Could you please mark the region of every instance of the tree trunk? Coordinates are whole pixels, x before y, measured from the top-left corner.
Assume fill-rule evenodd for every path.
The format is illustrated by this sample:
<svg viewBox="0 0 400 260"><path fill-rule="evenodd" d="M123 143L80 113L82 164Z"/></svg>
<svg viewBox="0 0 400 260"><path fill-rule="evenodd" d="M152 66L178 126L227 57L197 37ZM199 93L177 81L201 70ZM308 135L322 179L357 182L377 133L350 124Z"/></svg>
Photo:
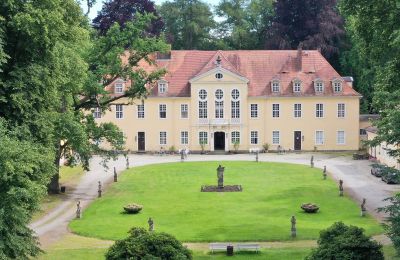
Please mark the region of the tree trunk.
<svg viewBox="0 0 400 260"><path fill-rule="evenodd" d="M59 144L57 148L56 158L55 158L54 162L56 170L55 174L51 177L50 183L48 185L48 193L51 194L57 194L60 192L59 175L60 164L61 154L61 145Z"/></svg>

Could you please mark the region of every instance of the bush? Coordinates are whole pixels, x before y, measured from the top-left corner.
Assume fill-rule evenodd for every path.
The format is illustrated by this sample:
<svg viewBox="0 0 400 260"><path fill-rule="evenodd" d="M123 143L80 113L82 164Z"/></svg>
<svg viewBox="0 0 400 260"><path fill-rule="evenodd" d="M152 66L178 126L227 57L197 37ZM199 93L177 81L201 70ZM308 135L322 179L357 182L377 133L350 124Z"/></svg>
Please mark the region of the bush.
<svg viewBox="0 0 400 260"><path fill-rule="evenodd" d="M365 235L363 229L355 226L347 226L341 222L337 222L326 230L321 231L318 241L318 247L312 251L310 255L305 258L308 260L337 259L360 260L383 260L384 258L382 250L382 246L375 241L371 240L370 237Z"/></svg>
<svg viewBox="0 0 400 260"><path fill-rule="evenodd" d="M379 212L384 212L389 216L385 219L388 221L384 225L386 231L386 235L390 238L397 253L398 254L400 255L400 193L399 193L395 195L395 196L387 198L383 201L385 201L389 202L387 206L378 209Z"/></svg>
<svg viewBox="0 0 400 260"><path fill-rule="evenodd" d="M126 259L152 259L175 260L179 260L192 259L191 252L185 247L177 239L170 235L165 233L150 232L145 230L144 228L132 228L129 233L130 235L125 239L116 241L109 249L105 255L107 260Z"/></svg>

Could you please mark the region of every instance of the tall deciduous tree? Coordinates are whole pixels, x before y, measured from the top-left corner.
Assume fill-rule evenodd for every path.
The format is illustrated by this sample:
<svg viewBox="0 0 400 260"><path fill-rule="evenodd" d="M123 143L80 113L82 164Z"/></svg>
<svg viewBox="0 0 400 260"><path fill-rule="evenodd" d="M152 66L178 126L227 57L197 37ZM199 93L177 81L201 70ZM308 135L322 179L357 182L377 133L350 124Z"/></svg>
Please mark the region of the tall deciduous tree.
<svg viewBox="0 0 400 260"><path fill-rule="evenodd" d="M144 15L145 13L154 15L155 19L153 19L151 23L147 29L147 32L153 35L159 35L163 28L164 24L162 20L158 15L153 1L149 0L109 0L104 3L102 8L98 15L92 21L94 29L98 30L101 35L105 35L112 25L116 22L120 25L121 29L125 27L125 23L129 21L134 21L138 13L139 14Z"/></svg>
<svg viewBox="0 0 400 260"><path fill-rule="evenodd" d="M400 194L396 194L395 196L386 199L389 203L387 206L377 209L381 212L385 212L388 216L386 220L388 221L384 224L385 228L388 236L391 240L396 250L398 255L400 254Z"/></svg>
<svg viewBox="0 0 400 260"><path fill-rule="evenodd" d="M169 1L163 3L160 8L160 13L165 24L165 32L168 42L172 44L172 49L207 49L212 41L211 30L215 27L215 23L212 12L207 4L200 0L175 0Z"/></svg>

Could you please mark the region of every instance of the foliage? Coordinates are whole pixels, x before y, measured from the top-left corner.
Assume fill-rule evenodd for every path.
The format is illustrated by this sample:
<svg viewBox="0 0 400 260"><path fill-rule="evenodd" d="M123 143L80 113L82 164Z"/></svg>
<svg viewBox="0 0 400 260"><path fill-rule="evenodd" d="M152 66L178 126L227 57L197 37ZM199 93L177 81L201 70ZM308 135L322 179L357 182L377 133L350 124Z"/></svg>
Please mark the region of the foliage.
<svg viewBox="0 0 400 260"><path fill-rule="evenodd" d="M116 241L114 245L110 247L106 254L106 260L119 259L163 259L167 260L182 259L192 259L191 252L172 236L165 233L149 232L142 228L134 228L129 231L130 235L125 239Z"/></svg>
<svg viewBox="0 0 400 260"><path fill-rule="evenodd" d="M398 193L394 196L386 199L384 200L389 203L387 206L378 209L379 212L383 212L388 214L388 216L386 220L388 224L384 224L387 236L391 239L393 245L397 252L397 254L400 254L400 193Z"/></svg>
<svg viewBox="0 0 400 260"><path fill-rule="evenodd" d="M239 148L240 144L240 142L239 141L235 141L233 145L235 152L237 152Z"/></svg>
<svg viewBox="0 0 400 260"><path fill-rule="evenodd" d="M321 231L318 241L318 247L312 251L310 255L305 259L311 260L328 259L332 259L375 260L384 259L381 245L364 234L364 230L355 226L347 226L341 222L335 222L332 226L325 230Z"/></svg>
<svg viewBox="0 0 400 260"><path fill-rule="evenodd" d="M45 185L54 169L53 168L53 152L37 142L21 141L18 137L20 133L7 130L7 126L4 120L0 120L0 181L1 185L0 194L0 259L27 259L31 256L36 256L40 251L38 243L31 229L27 226L30 222L32 213L38 209L40 200L44 195L46 191Z"/></svg>
<svg viewBox="0 0 400 260"><path fill-rule="evenodd" d="M270 147L270 144L268 143L264 143L263 146L264 151L268 151Z"/></svg>
<svg viewBox="0 0 400 260"><path fill-rule="evenodd" d="M165 24L165 32L168 42L172 44L172 48L177 50L182 49L208 49L210 43L212 39L211 34L211 30L215 27L215 23L212 12L207 4L200 0L173 0L171 1L167 1L162 4L159 11Z"/></svg>
<svg viewBox="0 0 400 260"><path fill-rule="evenodd" d="M170 153L175 153L177 150L175 146L173 145L171 146L170 146L168 150L169 150Z"/></svg>
<svg viewBox="0 0 400 260"><path fill-rule="evenodd" d="M127 21L135 21L137 14L150 14L154 15L155 19L153 19L146 31L148 33L151 35L160 35L164 25L161 18L158 15L155 8L154 2L150 0L107 0L103 5L102 10L98 14L92 21L94 27L101 35L105 35L114 23L118 23L123 29Z"/></svg>

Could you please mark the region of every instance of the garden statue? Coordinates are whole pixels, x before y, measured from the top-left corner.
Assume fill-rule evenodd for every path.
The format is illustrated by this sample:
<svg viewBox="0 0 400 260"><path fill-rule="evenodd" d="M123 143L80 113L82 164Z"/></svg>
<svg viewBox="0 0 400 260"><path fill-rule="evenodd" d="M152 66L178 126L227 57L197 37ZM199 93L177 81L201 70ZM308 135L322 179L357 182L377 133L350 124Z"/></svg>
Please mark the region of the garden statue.
<svg viewBox="0 0 400 260"><path fill-rule="evenodd" d="M149 231L154 231L154 222L151 217L148 219Z"/></svg>
<svg viewBox="0 0 400 260"><path fill-rule="evenodd" d="M127 155L126 158L126 169L129 169L130 165L129 161L129 157Z"/></svg>
<svg viewBox="0 0 400 260"><path fill-rule="evenodd" d="M77 204L76 214L76 218L79 219L81 218L81 210L80 201L78 201Z"/></svg>
<svg viewBox="0 0 400 260"><path fill-rule="evenodd" d="M114 182L117 182L118 181L118 177L117 172L115 166L114 169Z"/></svg>
<svg viewBox="0 0 400 260"><path fill-rule="evenodd" d="M364 217L366 213L366 209L365 204L366 204L366 200L367 199L363 198L363 201L361 205L361 217Z"/></svg>
<svg viewBox="0 0 400 260"><path fill-rule="evenodd" d="M256 162L260 161L259 160L259 151L258 150L254 153L256 153Z"/></svg>
<svg viewBox="0 0 400 260"><path fill-rule="evenodd" d="M102 185L100 181L98 181L98 197L100 198L102 195Z"/></svg>
<svg viewBox="0 0 400 260"><path fill-rule="evenodd" d="M291 219L291 234L292 238L295 238L297 234L296 233L296 220L295 216L292 216Z"/></svg>
<svg viewBox="0 0 400 260"><path fill-rule="evenodd" d="M225 167L222 167L220 164L219 167L217 169L218 184L218 188L223 188L224 186L223 181L224 183L224 171Z"/></svg>
<svg viewBox="0 0 400 260"><path fill-rule="evenodd" d="M339 195L342 196L343 196L343 189L344 191L343 186L343 180L339 180Z"/></svg>
<svg viewBox="0 0 400 260"><path fill-rule="evenodd" d="M314 156L311 156L311 158L310 162L311 168L314 168Z"/></svg>
<svg viewBox="0 0 400 260"><path fill-rule="evenodd" d="M323 173L323 179L326 180L327 176L326 170L326 166L324 166Z"/></svg>
<svg viewBox="0 0 400 260"><path fill-rule="evenodd" d="M181 149L180 153L181 157L181 162L184 162L185 157L185 153L184 149Z"/></svg>

